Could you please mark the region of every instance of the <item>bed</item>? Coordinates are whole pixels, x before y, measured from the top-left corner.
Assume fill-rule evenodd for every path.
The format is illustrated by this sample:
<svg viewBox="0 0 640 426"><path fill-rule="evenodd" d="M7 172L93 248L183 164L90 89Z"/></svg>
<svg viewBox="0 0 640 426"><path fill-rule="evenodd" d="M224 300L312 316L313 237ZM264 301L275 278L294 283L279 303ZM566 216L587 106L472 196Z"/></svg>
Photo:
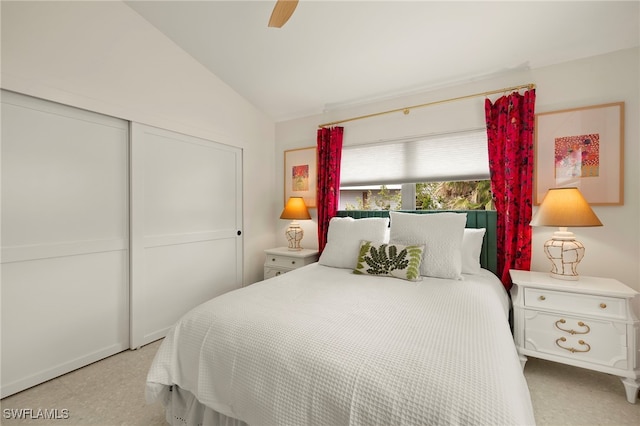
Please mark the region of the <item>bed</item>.
<svg viewBox="0 0 640 426"><path fill-rule="evenodd" d="M327 245L318 262L214 298L191 310L174 326L160 346L148 373L146 388L147 402L164 404L169 425L449 425L535 425L529 392L511 335L508 320L510 304L506 290L488 266L495 235L495 217L468 212L421 215L404 212L387 212L387 217L336 217L331 220Z"/></svg>

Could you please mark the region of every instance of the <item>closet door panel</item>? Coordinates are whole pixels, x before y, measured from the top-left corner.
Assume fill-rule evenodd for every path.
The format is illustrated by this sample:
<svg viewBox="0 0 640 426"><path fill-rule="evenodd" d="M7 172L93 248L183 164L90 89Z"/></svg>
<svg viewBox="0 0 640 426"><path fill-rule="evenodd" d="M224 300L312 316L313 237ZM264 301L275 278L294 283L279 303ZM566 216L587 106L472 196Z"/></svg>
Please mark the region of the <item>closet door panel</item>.
<svg viewBox="0 0 640 426"><path fill-rule="evenodd" d="M176 322L185 312L185 306L194 307L218 295L237 288L235 264L236 263L235 246L232 238L167 246L152 247L146 250L146 278L153 286L146 286L143 298L148 313L145 317L144 329L158 333L150 339L163 338L167 331L167 326ZM163 288L165 291L156 291L155 288Z"/></svg>
<svg viewBox="0 0 640 426"><path fill-rule="evenodd" d="M236 158L237 153L233 150L220 149L211 143L189 138L188 142L178 136L168 137L154 134L152 140L147 140L144 146L145 194L145 234L150 235L166 235L191 233L215 230L236 230L236 210L234 204L237 190L235 186ZM152 136L147 132L147 139Z"/></svg>
<svg viewBox="0 0 640 426"><path fill-rule="evenodd" d="M2 91L2 234L2 287L1 291L2 325L2 397L125 349L129 340L128 316L129 304L128 283L128 122L117 119L9 92Z"/></svg>
<svg viewBox="0 0 640 426"><path fill-rule="evenodd" d="M87 255L57 257L33 261L13 262L3 265L2 302L3 344L2 371L3 392L10 394L68 372L126 349L128 330L128 288L122 272L126 267L128 261L126 253L116 251Z"/></svg>
<svg viewBox="0 0 640 426"><path fill-rule="evenodd" d="M2 164L2 174L9 182L3 182L2 241L4 246L58 244L62 242L122 239L128 227L126 196L128 189L127 163L128 159L127 130L126 122L92 113L25 97L17 98L22 102L15 104L3 93L3 130L2 155L7 158Z"/></svg>
<svg viewBox="0 0 640 426"><path fill-rule="evenodd" d="M131 284L131 347L137 347L163 337L174 323L190 309L218 295L241 286L242 282L242 162L242 151L238 148L132 122L131 159L131 263L132 267Z"/></svg>

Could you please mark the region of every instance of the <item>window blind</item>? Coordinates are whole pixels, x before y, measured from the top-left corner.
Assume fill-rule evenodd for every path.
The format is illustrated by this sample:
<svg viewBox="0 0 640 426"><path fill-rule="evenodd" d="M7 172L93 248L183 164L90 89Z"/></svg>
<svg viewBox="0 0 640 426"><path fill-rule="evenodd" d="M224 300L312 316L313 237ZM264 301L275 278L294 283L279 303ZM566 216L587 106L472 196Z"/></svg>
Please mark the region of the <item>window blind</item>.
<svg viewBox="0 0 640 426"><path fill-rule="evenodd" d="M362 145L348 146L343 147L341 165L341 187L363 185L426 182L478 180L490 179L489 172L486 129L477 130L418 138L413 140L393 141Z"/></svg>

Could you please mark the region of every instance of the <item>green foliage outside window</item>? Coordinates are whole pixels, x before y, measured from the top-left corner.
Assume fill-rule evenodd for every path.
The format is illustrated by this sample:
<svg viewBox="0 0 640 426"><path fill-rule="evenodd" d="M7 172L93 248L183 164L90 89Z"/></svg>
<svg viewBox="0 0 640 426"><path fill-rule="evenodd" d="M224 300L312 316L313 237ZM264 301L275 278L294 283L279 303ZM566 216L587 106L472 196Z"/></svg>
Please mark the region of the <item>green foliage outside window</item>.
<svg viewBox="0 0 640 426"><path fill-rule="evenodd" d="M416 208L427 210L494 210L490 180L482 180L480 181L429 182L416 184Z"/></svg>
<svg viewBox="0 0 640 426"><path fill-rule="evenodd" d="M401 195L400 191L392 191L388 189L386 185L382 185L377 193L374 193L370 190L367 191L367 196L362 198L360 197L356 197L357 206L347 203L345 209L348 210L399 210L401 207Z"/></svg>
<svg viewBox="0 0 640 426"><path fill-rule="evenodd" d="M475 181L429 182L416 183L416 209L423 210L494 210L490 180ZM402 200L400 191L391 191L383 184L378 192L368 191L366 197L356 197L357 205L347 204L345 210L402 210Z"/></svg>

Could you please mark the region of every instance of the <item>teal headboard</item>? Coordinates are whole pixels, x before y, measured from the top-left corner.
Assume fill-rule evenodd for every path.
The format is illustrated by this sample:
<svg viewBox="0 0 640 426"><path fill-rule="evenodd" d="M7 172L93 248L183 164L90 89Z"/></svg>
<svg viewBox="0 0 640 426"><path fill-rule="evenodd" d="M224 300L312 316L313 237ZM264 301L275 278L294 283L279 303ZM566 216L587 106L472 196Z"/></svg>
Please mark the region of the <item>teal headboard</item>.
<svg viewBox="0 0 640 426"><path fill-rule="evenodd" d="M491 271L495 274L497 273L497 249L496 226L497 212L484 210L468 210L462 211L459 210L450 212L467 213L467 228L486 228L480 259L482 267ZM368 210L340 210L336 213L338 217L352 217L356 219L372 217L389 217L389 211L383 210L370 211ZM413 211L402 211L402 212L418 214L429 214L442 212L444 211L418 210Z"/></svg>

